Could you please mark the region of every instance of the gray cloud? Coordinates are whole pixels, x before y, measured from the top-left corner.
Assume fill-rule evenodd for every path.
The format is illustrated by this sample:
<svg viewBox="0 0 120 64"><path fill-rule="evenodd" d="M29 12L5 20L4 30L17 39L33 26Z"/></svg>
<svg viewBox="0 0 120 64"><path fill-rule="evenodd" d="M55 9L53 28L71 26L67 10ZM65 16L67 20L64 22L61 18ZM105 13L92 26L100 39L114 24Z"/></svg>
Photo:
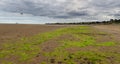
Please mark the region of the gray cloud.
<svg viewBox="0 0 120 64"><path fill-rule="evenodd" d="M58 18L62 19L61 18L65 19L72 18L79 18L86 19L91 20L89 19L93 20L100 19L100 20L106 18L120 18L120 0L13 0L15 1L11 0L1 0L0 3L0 10L13 13L18 13L31 14L35 16L40 16L58 19Z"/></svg>

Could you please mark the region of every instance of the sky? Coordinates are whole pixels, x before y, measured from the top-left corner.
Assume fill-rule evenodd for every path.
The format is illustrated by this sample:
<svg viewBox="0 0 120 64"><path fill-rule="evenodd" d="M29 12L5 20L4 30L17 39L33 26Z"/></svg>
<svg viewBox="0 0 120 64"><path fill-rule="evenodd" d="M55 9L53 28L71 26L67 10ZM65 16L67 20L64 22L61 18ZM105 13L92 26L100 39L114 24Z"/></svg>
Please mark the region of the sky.
<svg viewBox="0 0 120 64"><path fill-rule="evenodd" d="M31 23L38 24L38 23L42 24L46 23L63 22L80 22L93 21L97 21L108 20L112 18L113 19L117 18L116 19L120 18L120 0L0 0L0 23ZM22 13L24 14L21 14Z"/></svg>

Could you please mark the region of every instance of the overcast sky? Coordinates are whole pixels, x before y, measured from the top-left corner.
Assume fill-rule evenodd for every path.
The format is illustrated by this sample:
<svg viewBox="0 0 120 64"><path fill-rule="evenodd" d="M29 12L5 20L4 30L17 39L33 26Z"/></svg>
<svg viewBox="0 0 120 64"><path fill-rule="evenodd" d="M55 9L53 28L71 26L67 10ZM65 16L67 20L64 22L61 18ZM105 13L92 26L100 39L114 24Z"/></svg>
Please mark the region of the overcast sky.
<svg viewBox="0 0 120 64"><path fill-rule="evenodd" d="M41 23L58 22L70 22L75 21L73 22L85 21L106 20L113 18L120 18L120 0L0 0L0 23L13 23L17 22L22 23ZM23 13L23 15L19 14L22 13Z"/></svg>

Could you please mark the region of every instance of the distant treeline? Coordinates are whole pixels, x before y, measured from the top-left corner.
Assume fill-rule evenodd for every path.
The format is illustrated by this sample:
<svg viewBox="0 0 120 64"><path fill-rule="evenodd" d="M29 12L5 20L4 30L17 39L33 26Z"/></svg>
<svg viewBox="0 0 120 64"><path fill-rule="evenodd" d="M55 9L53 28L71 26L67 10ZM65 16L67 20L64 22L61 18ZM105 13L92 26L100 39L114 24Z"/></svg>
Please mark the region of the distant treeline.
<svg viewBox="0 0 120 64"><path fill-rule="evenodd" d="M120 19L111 19L108 21L103 21L99 22L101 21L88 22L79 22L67 23L47 23L45 24L52 25L57 25L55 24L60 25L71 25L69 24L76 25L84 25L97 24L119 24L120 23Z"/></svg>

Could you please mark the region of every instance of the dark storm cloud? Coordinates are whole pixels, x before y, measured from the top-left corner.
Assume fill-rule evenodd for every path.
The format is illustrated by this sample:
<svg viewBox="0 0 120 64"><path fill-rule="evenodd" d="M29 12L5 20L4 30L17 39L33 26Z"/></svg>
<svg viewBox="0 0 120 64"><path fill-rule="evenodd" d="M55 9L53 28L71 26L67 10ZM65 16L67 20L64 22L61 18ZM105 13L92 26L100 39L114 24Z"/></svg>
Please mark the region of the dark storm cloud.
<svg viewBox="0 0 120 64"><path fill-rule="evenodd" d="M88 11L82 11L78 12L74 11L72 11L68 13L70 16L86 16L90 14L86 12Z"/></svg>
<svg viewBox="0 0 120 64"><path fill-rule="evenodd" d="M93 19L95 18L95 20L97 16L98 18L103 19L104 17L105 16L109 16L107 17L114 18L120 16L120 12L119 14L120 8L120 0L13 0L15 1L11 0L1 0L0 3L0 10L9 12L14 13L18 13L31 14L35 16L40 16L52 18L65 18L63 19L68 18L80 18L84 19L89 18ZM90 18L92 17L90 16L95 17L94 18L92 18Z"/></svg>

